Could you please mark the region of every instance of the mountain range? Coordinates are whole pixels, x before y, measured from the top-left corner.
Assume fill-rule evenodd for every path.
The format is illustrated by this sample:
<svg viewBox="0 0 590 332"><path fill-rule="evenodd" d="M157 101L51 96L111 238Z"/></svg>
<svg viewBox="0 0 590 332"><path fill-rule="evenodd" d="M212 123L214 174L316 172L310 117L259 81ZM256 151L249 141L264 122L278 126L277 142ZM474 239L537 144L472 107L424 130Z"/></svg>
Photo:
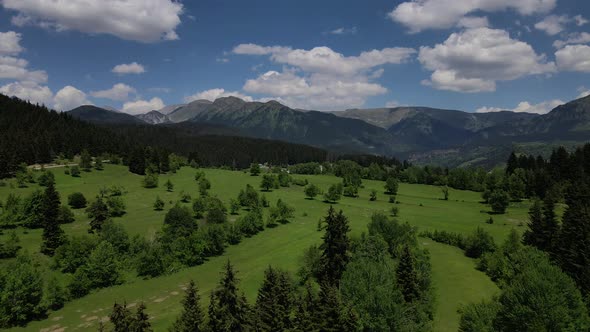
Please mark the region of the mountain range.
<svg viewBox="0 0 590 332"><path fill-rule="evenodd" d="M337 112L324 112L295 110L275 101L263 102L247 102L235 97L224 97L213 101L199 100L136 116L111 111L92 106L82 106L72 110L71 114L80 119L102 125L125 124L140 124L163 125L186 130L197 124L201 130L210 126L209 132L224 135L228 134L292 142L321 147L339 153L365 153L392 156L421 164L431 163L448 166L482 165L490 167L505 159L511 151L547 154L552 147L559 145L573 145L590 140L590 96L561 105L544 115L506 111L485 113L476 113L424 107L408 107L361 109L353 109Z"/></svg>

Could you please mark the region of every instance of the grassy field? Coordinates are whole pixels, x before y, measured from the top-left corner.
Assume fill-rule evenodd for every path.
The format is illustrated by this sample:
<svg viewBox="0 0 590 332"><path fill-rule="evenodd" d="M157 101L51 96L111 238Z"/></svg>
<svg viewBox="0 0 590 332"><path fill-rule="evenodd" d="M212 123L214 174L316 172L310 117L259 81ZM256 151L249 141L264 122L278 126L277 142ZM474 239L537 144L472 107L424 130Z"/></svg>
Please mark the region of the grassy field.
<svg viewBox="0 0 590 332"><path fill-rule="evenodd" d="M273 205L279 197L296 208L296 216L291 223L270 229L227 249L223 256L212 258L203 265L183 270L175 274L147 280L129 276L124 285L97 291L83 298L67 303L63 309L50 313L47 320L30 323L27 327L13 329L17 331L50 331L65 328L70 332L96 329L98 319L109 314L114 301L126 301L133 306L144 300L156 331L166 330L179 312L183 285L192 277L200 287L204 306L208 300L208 295L218 281L222 265L229 259L239 272L240 286L252 303L262 279L264 270L269 264L295 272L303 249L320 242L321 234L316 229L318 219L324 216L329 205L318 200L306 200L301 186L293 186L264 193ZM125 187L127 193L124 197L127 207L127 214L115 220L124 225L131 235L138 234L152 236L160 229L166 211L155 212L151 206L158 195L166 202L166 210L171 206L170 202L178 200L181 190L195 197L199 194L194 177L195 169L185 168L174 174L160 176L160 188L146 189L141 187L141 177L129 173L126 167L107 165L104 171L83 172L81 178L74 178L63 174L63 169L53 169L63 204L70 193L80 191L88 198L93 198L103 186L119 185ZM511 205L507 214L494 217L494 224L486 224L488 207L480 203L480 193L451 190L450 201L443 201L440 188L432 186L401 184L398 196L400 213L400 219L418 227L422 230L433 229L470 233L478 226L485 228L500 242L512 228L523 229L518 226L526 223L527 202ZM456 311L460 304L491 296L498 289L484 274L474 270L474 263L455 248L422 239L420 241L432 254L433 276L437 294L436 331L456 331L459 317ZM383 193L383 181L365 181L358 198L343 198L336 206L349 218L353 237L365 231L372 212L379 210L387 211L392 205ZM258 189L260 178L241 172L208 169L204 172L212 184L211 194L219 196L226 203L249 183ZM33 253L39 252L41 230L27 231L19 229L18 233L24 248ZM68 234L85 234L88 228L88 218L78 209L75 223L62 226ZM332 176L296 176L298 178L305 178L324 189L341 180ZM10 191L25 195L39 187L33 185L28 188L18 189L0 186L0 200L4 200ZM169 194L162 185L169 178L175 185L175 191ZM374 188L380 193L376 202L369 202L369 192ZM47 263L47 259L39 254L40 262Z"/></svg>

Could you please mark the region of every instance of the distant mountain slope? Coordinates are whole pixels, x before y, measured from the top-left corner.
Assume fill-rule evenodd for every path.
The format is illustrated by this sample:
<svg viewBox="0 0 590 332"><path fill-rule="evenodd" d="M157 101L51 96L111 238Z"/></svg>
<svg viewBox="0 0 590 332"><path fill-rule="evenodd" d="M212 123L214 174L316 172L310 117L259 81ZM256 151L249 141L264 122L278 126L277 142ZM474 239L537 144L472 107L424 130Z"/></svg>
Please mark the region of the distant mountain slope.
<svg viewBox="0 0 590 332"><path fill-rule="evenodd" d="M206 100L197 100L190 103L176 108L171 112L167 114L170 121L175 122L181 122L189 120L195 116L199 113L207 109L213 102Z"/></svg>
<svg viewBox="0 0 590 332"><path fill-rule="evenodd" d="M343 118L328 113L313 111L303 112L294 110L275 101L263 103L259 102L247 102L234 97L225 97L205 106L201 103L198 108L193 108L195 116L189 121L193 122L223 125L239 129L242 133L254 137L281 140L323 147L345 152L359 152L391 155L393 151L391 146L392 138L390 134L382 128L372 125L360 120Z"/></svg>
<svg viewBox="0 0 590 332"><path fill-rule="evenodd" d="M175 104L173 105L169 105L162 108L158 110L157 111L165 115L167 115L171 113L179 108L186 106L186 104Z"/></svg>
<svg viewBox="0 0 590 332"><path fill-rule="evenodd" d="M90 105L83 105L71 110L67 113L73 117L84 121L96 124L147 124L142 120L129 114L117 112L110 111L105 109Z"/></svg>
<svg viewBox="0 0 590 332"><path fill-rule="evenodd" d="M153 111L144 114L140 114L136 116L136 117L145 122L151 124L160 124L169 123L171 122L167 115L163 114L158 111L153 110Z"/></svg>

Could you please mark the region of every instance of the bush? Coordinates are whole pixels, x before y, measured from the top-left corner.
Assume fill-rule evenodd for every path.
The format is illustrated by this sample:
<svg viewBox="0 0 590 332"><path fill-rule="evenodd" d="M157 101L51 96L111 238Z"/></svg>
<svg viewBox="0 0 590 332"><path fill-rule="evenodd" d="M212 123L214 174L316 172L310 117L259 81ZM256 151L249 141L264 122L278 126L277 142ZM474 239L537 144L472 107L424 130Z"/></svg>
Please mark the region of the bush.
<svg viewBox="0 0 590 332"><path fill-rule="evenodd" d="M227 222L227 215L226 217L227 210L225 206L221 200L215 197L210 197L207 201L207 212L206 217L207 223L221 224Z"/></svg>
<svg viewBox="0 0 590 332"><path fill-rule="evenodd" d="M145 176L143 180L142 179L142 184L144 188L154 188L158 187L158 174L153 172L148 172Z"/></svg>
<svg viewBox="0 0 590 332"><path fill-rule="evenodd" d="M157 196L153 206L155 211L160 211L164 209L165 203L159 196Z"/></svg>
<svg viewBox="0 0 590 332"><path fill-rule="evenodd" d="M358 197L358 187L356 186L350 185L343 188L343 195L346 197L354 197L352 198Z"/></svg>
<svg viewBox="0 0 590 332"><path fill-rule="evenodd" d="M502 190L495 190L489 195L488 201L492 209L493 213L500 214L504 214L509 205L510 199L509 194Z"/></svg>
<svg viewBox="0 0 590 332"><path fill-rule="evenodd" d="M189 203L190 202L192 198L190 194L185 192L182 192L180 196L180 198L181 202L185 203Z"/></svg>
<svg viewBox="0 0 590 332"><path fill-rule="evenodd" d="M125 214L127 212L125 211L126 207L125 204L122 198L117 196L113 196L108 198L107 199L106 204L107 204L109 211L110 216L113 217L119 217Z"/></svg>
<svg viewBox="0 0 590 332"><path fill-rule="evenodd" d="M79 166L75 165L71 167L70 171L70 175L73 177L80 177L80 173L81 174Z"/></svg>
<svg viewBox="0 0 590 332"><path fill-rule="evenodd" d="M462 234L444 231L440 231L436 230L432 232L430 231L421 232L420 236L429 238L436 242L442 243L453 246L457 247L464 250L465 248L465 239Z"/></svg>
<svg viewBox="0 0 590 332"><path fill-rule="evenodd" d="M46 187L51 183L55 183L55 178L54 174L50 171L45 170L39 175L37 180L40 186Z"/></svg>
<svg viewBox="0 0 590 332"><path fill-rule="evenodd" d="M59 208L57 221L61 224L67 224L72 223L76 220L75 219L74 215L68 206L63 206L63 205Z"/></svg>
<svg viewBox="0 0 590 332"><path fill-rule="evenodd" d="M479 226L473 234L466 238L465 243L465 256L473 258L480 258L483 254L488 252L492 252L496 250L496 246L493 237L486 231Z"/></svg>
<svg viewBox="0 0 590 332"><path fill-rule="evenodd" d="M342 195L343 189L342 183L337 183L339 184L334 184L329 187L328 191L324 194L324 198L326 202L333 203L334 203L340 199Z"/></svg>
<svg viewBox="0 0 590 332"><path fill-rule="evenodd" d="M376 190L372 190L370 194L370 199L368 200L372 201L376 201L377 199L377 192Z"/></svg>
<svg viewBox="0 0 590 332"><path fill-rule="evenodd" d="M68 196L68 205L74 209L78 209L85 208L87 205L87 201L84 195L80 192L76 192L71 194Z"/></svg>

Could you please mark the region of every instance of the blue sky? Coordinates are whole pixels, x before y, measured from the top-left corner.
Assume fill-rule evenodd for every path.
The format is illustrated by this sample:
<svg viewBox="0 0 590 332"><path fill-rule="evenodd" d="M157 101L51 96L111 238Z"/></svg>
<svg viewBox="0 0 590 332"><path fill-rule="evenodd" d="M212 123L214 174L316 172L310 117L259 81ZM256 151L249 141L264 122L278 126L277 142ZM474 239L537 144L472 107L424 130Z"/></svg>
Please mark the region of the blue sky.
<svg viewBox="0 0 590 332"><path fill-rule="evenodd" d="M81 104L109 105L133 114L202 98L211 99L232 94L248 100L278 100L292 107L323 110L343 110L348 108L417 105L473 111L496 111L500 109L544 113L554 106L590 93L590 1L562 0L488 0L340 1L212 0L207 1L135 0L0 0L0 92L42 103L60 110L68 110Z"/></svg>

